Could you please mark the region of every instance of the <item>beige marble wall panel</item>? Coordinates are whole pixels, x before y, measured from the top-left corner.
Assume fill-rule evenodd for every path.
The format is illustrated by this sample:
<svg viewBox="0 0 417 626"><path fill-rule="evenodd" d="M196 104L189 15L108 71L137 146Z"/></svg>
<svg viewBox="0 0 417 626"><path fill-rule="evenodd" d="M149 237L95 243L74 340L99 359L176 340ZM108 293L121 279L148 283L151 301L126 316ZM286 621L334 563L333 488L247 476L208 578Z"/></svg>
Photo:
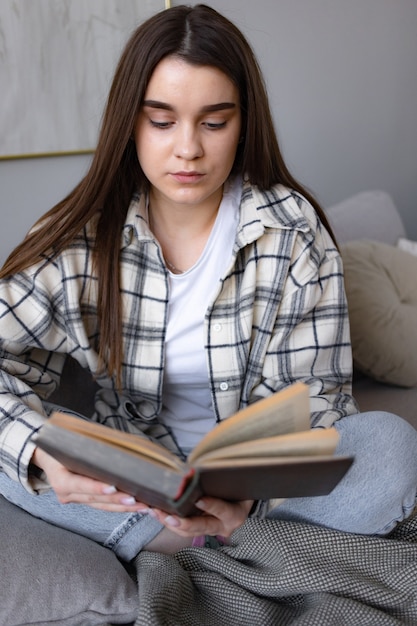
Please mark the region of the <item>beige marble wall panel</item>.
<svg viewBox="0 0 417 626"><path fill-rule="evenodd" d="M1 0L0 7L0 156L8 156L87 151L94 148L103 108L116 63L125 42L135 26L165 6L162 0Z"/></svg>

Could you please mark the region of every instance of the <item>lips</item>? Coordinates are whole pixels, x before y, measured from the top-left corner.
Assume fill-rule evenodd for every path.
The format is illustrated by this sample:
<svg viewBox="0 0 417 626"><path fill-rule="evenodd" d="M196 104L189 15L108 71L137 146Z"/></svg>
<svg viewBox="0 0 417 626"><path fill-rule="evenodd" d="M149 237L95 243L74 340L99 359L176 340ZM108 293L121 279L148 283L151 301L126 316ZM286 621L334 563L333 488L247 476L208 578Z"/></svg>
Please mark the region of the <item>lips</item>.
<svg viewBox="0 0 417 626"><path fill-rule="evenodd" d="M194 171L178 171L180 172L175 172L170 175L177 181L181 183L195 183L200 181L205 176L202 173Z"/></svg>

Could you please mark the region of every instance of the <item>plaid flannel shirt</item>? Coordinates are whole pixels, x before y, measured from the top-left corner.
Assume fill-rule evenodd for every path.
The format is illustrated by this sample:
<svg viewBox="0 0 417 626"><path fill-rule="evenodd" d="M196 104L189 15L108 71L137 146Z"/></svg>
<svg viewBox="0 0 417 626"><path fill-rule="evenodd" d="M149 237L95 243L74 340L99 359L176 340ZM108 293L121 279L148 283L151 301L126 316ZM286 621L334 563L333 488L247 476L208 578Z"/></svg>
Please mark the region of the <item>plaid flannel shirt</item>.
<svg viewBox="0 0 417 626"><path fill-rule="evenodd" d="M279 185L265 193L245 182L242 194L239 223L232 261L219 284L217 292L205 315L205 331L207 362L214 414L217 421L226 418L241 408L296 381L303 381L310 386L312 425L327 427L343 416L358 411L351 394L351 347L341 259L330 237L319 221L314 210L303 197ZM53 259L47 259L8 279L0 281L0 465L3 471L30 490L40 487L28 478L28 467L34 448L33 436L44 422L46 413L43 403L58 385L66 353L71 355L97 376L99 337L96 312L97 280L92 274L91 263L96 221L95 217L66 250ZM169 295L169 282L160 247L147 227L144 199L138 196L133 198L123 230L121 245L121 292L123 316L123 394L117 393L113 379L98 374L99 391L97 419L117 428L129 430L136 417L154 424L161 409L164 362L164 341Z"/></svg>

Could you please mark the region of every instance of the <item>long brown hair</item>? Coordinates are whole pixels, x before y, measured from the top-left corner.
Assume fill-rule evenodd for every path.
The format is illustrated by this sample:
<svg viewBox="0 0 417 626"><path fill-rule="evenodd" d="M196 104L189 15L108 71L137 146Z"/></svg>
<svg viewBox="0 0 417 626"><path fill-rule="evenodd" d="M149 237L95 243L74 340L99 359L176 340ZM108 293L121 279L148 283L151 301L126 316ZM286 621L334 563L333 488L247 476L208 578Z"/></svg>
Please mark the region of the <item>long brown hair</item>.
<svg viewBox="0 0 417 626"><path fill-rule="evenodd" d="M252 184L264 190L277 183L281 183L303 194L314 206L321 220L330 229L323 211L312 196L293 178L285 164L278 146L262 75L250 46L240 31L230 21L208 6L198 5L193 7L178 6L159 13L142 24L133 32L118 63L103 117L97 146L88 172L70 194L55 206L38 222L37 226L11 254L0 272L0 277L7 277L28 267L50 253L57 254L70 244L85 225L95 214L99 213L94 253L94 270L98 278L98 311L100 342L99 355L102 363L110 375L115 373L120 381L123 348L122 341L122 316L119 293L119 262L120 246L114 244L119 241L129 204L134 191L146 191L147 182L137 158L132 132L151 76L158 63L167 56L175 55L194 65L214 66L227 75L239 88L242 116L242 139L237 151L233 171L244 173Z"/></svg>

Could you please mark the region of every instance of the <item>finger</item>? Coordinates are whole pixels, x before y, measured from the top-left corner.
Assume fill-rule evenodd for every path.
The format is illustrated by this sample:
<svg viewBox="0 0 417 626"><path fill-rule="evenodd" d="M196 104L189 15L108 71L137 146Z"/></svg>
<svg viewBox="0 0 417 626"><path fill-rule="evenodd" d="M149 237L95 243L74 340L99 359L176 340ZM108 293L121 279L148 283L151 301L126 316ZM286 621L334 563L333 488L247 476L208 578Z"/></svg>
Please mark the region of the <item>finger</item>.
<svg viewBox="0 0 417 626"><path fill-rule="evenodd" d="M99 502L91 502L87 505L91 507L91 508L108 511L123 513L137 513L147 515L147 509L143 510L142 505L129 506L131 507L120 504Z"/></svg>
<svg viewBox="0 0 417 626"><path fill-rule="evenodd" d="M87 505L94 508L122 512L137 512L148 513L148 508L144 503L136 501L133 497L118 491L114 496L110 497L97 496L92 494L78 493L71 493L59 496L57 495L58 500L63 504L80 504Z"/></svg>
<svg viewBox="0 0 417 626"><path fill-rule="evenodd" d="M200 534L205 534L199 531L206 527L206 523L200 521L200 516L184 518L173 514L169 514L165 511L155 508L148 508L147 513L152 517L156 519L168 529L183 537L193 537Z"/></svg>
<svg viewBox="0 0 417 626"><path fill-rule="evenodd" d="M226 524L229 520L232 524L239 519L242 524L245 521L253 504L253 500L230 502L215 498L205 497L195 503L198 508L208 514L223 520Z"/></svg>
<svg viewBox="0 0 417 626"><path fill-rule="evenodd" d="M155 516L155 511L153 511L154 516L167 528L178 535L185 537L193 537L206 534L211 535L224 534L224 526L221 520L218 519L209 515L201 515L184 518L177 515L167 513L162 511L158 511Z"/></svg>
<svg viewBox="0 0 417 626"><path fill-rule="evenodd" d="M115 486L64 470L56 473L50 481L52 488L58 493L71 493L97 495L97 496L106 495L104 496L116 494L118 491Z"/></svg>
<svg viewBox="0 0 417 626"><path fill-rule="evenodd" d="M63 470L50 481L51 486L54 490L61 501L79 501L81 497L84 501L88 501L92 498L98 501L120 503L131 505L136 504L135 499L129 494L118 490L115 486L80 475Z"/></svg>
<svg viewBox="0 0 417 626"><path fill-rule="evenodd" d="M196 506L205 513L199 518L205 520L207 527L205 534L214 534L213 530L218 534L228 537L246 521L251 505L251 501L244 501L231 503L214 498L205 497L197 502ZM216 524L214 520L218 520L221 524Z"/></svg>
<svg viewBox="0 0 417 626"><path fill-rule="evenodd" d="M72 502L88 504L111 504L118 505L130 510L137 510L141 509L145 512L149 511L147 505L137 500L131 495L116 490L110 495L98 495L94 493L78 492L74 492L57 494L62 503L68 503Z"/></svg>
<svg viewBox="0 0 417 626"><path fill-rule="evenodd" d="M196 506L202 510L203 514L199 516L184 518L156 509L150 511L159 521L172 531L181 536L214 535L222 535L226 537L230 536L234 530L243 524L246 519L252 503L251 501L245 501L233 503L214 498L205 497L196 503Z"/></svg>
<svg viewBox="0 0 417 626"><path fill-rule="evenodd" d="M183 537L193 537L201 535L215 535L224 534L223 526L219 520L210 516L205 516L203 521L201 517L189 518L183 519L176 516L170 515L162 519L161 522L166 528Z"/></svg>

